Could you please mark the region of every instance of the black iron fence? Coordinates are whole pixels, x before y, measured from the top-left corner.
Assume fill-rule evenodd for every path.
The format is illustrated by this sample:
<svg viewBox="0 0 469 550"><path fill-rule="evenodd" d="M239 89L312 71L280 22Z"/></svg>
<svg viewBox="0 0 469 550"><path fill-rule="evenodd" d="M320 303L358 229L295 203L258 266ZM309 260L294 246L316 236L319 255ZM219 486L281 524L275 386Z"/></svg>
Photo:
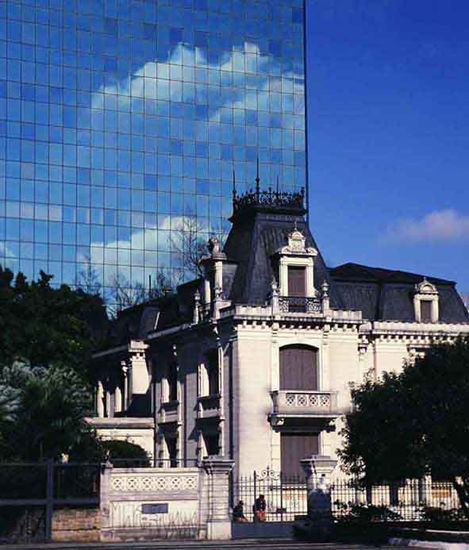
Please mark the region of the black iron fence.
<svg viewBox="0 0 469 550"><path fill-rule="evenodd" d="M0 463L0 542L25 541L47 541L51 539L53 512L55 508L71 506L82 507L94 507L99 505L99 489L101 465L97 464L75 463L55 463L50 460L42 463Z"/></svg>
<svg viewBox="0 0 469 550"><path fill-rule="evenodd" d="M288 476L268 468L259 472L255 471L249 476L242 476L232 482L232 503L235 507L241 500L244 504L244 514L247 521L257 521L255 510L256 500L262 495L265 500L265 522L277 522L294 521L296 517L307 515L307 489L305 476Z"/></svg>
<svg viewBox="0 0 469 550"><path fill-rule="evenodd" d="M437 481L427 478L421 479L366 486L361 483L349 480L335 480L330 488L331 495L332 513L336 519L358 519L377 522L384 521L455 521L465 519L456 490L450 481ZM256 499L261 495L265 496L266 508L265 521L293 521L300 516L307 516L307 484L304 476L287 476L268 468L259 472L254 471L252 475L234 479L232 485L232 507L242 500L244 515L247 521L256 521L255 508Z"/></svg>
<svg viewBox="0 0 469 550"><path fill-rule="evenodd" d="M343 480L334 482L331 487L332 514L337 518L358 517L372 521L422 521L440 519L449 521L462 519L463 515L457 493L450 481L433 481L429 478L414 480L408 480L386 484L365 486L356 482Z"/></svg>

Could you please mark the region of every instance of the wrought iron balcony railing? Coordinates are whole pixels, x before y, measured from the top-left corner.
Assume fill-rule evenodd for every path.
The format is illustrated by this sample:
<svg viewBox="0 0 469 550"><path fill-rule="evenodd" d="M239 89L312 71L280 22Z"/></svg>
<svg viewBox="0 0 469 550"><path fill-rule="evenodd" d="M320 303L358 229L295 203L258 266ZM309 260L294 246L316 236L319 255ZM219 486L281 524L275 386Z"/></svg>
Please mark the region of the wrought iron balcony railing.
<svg viewBox="0 0 469 550"><path fill-rule="evenodd" d="M316 313L321 314L323 311L321 299L314 297L290 296L279 296L279 308L281 313L303 313L312 314Z"/></svg>

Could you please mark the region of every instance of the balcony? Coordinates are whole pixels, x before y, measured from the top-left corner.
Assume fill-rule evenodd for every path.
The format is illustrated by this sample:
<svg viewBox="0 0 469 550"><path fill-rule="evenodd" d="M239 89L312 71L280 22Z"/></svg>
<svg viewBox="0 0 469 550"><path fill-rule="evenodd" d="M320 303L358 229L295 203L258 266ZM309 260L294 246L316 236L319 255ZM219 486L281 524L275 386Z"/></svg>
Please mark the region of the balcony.
<svg viewBox="0 0 469 550"><path fill-rule="evenodd" d="M273 403L273 410L269 417L272 425L276 427L287 426L291 427L298 426L298 427L316 425L321 429L342 414L337 405L337 392L327 391L285 390L278 390L271 392Z"/></svg>
<svg viewBox="0 0 469 550"><path fill-rule="evenodd" d="M298 296L279 296L279 309L281 313L293 313L316 314L322 315L323 311L322 303L319 298Z"/></svg>
<svg viewBox="0 0 469 550"><path fill-rule="evenodd" d="M175 400L171 400L173 401L162 402L159 413L159 423L176 423L180 424L181 422L180 408L179 401Z"/></svg>
<svg viewBox="0 0 469 550"><path fill-rule="evenodd" d="M198 410L197 417L200 419L221 418L220 401L220 394L213 394L215 395L202 396L198 398Z"/></svg>

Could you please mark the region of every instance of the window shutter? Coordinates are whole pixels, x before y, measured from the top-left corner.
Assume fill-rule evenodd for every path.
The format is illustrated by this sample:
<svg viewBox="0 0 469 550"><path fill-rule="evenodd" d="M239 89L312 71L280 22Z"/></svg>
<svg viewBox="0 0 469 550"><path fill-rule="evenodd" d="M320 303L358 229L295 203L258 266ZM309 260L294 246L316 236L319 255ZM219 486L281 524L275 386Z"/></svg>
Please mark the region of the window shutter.
<svg viewBox="0 0 469 550"><path fill-rule="evenodd" d="M317 351L313 349L303 346L291 346L280 349L280 390L318 390L317 369Z"/></svg>
<svg viewBox="0 0 469 550"><path fill-rule="evenodd" d="M431 323L432 321L432 301L428 300L421 300L420 304L421 310L421 322L426 323Z"/></svg>
<svg viewBox="0 0 469 550"><path fill-rule="evenodd" d="M306 296L306 267L289 266L288 271L288 296Z"/></svg>

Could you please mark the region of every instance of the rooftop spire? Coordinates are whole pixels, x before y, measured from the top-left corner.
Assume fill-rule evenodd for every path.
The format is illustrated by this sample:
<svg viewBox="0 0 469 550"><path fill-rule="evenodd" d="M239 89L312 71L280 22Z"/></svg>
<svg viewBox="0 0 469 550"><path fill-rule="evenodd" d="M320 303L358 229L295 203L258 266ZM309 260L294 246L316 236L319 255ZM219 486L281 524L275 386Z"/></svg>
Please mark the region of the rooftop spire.
<svg viewBox="0 0 469 550"><path fill-rule="evenodd" d="M257 156L256 171L256 196L259 197L260 193L260 173L259 160L259 156Z"/></svg>
<svg viewBox="0 0 469 550"><path fill-rule="evenodd" d="M232 177L232 194L233 206L235 202L237 194L236 189L236 180L235 171L233 168Z"/></svg>

